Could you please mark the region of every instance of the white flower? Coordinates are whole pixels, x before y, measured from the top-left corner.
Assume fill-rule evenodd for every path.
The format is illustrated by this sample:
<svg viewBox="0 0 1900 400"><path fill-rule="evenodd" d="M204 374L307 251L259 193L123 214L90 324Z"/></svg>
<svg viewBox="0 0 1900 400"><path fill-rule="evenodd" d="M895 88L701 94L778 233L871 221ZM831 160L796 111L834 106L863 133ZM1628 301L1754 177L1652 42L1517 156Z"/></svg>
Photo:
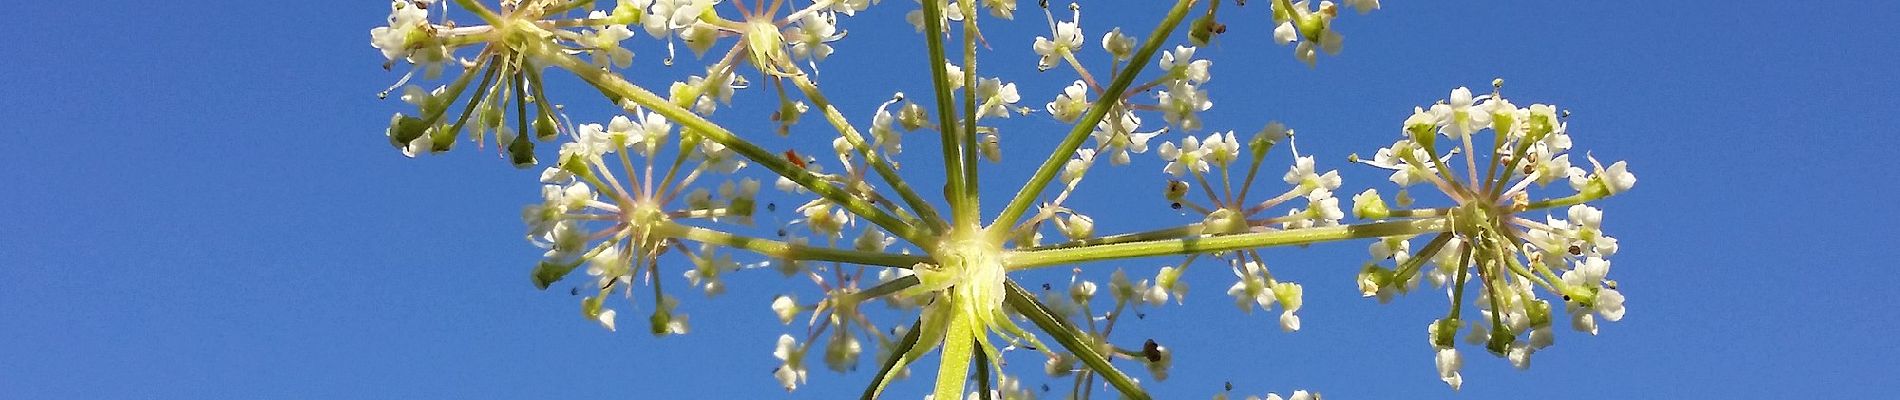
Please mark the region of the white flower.
<svg viewBox="0 0 1900 400"><path fill-rule="evenodd" d="M691 258L695 268L685 271L683 275L692 286L699 287L709 296L716 296L724 292L724 286L719 276L724 272L738 269L738 265L726 254L715 254L711 245L704 245L699 256Z"/></svg>
<svg viewBox="0 0 1900 400"><path fill-rule="evenodd" d="M1264 276L1263 266L1253 261L1247 261L1239 268L1234 271L1235 275L1241 279L1228 289L1227 294L1236 298L1236 306L1246 312L1252 312L1254 304L1269 310L1276 297L1275 293Z"/></svg>
<svg viewBox="0 0 1900 400"><path fill-rule="evenodd" d="M1010 106L1018 102L1021 98L1014 83L1005 84L998 78L987 78L979 80L976 92L977 98L980 99L979 106L979 116L986 117L1009 117Z"/></svg>
<svg viewBox="0 0 1900 400"><path fill-rule="evenodd" d="M1308 204L1305 221L1298 227L1317 227L1336 226L1340 220L1344 218L1344 212L1339 206L1339 199L1333 196L1330 190L1316 190L1307 195Z"/></svg>
<svg viewBox="0 0 1900 400"><path fill-rule="evenodd" d="M789 324L796 316L800 310L794 298L788 295L776 296L771 306L772 309L782 324Z"/></svg>
<svg viewBox="0 0 1900 400"><path fill-rule="evenodd" d="M942 16L939 26L947 30L949 25L946 21L962 21L964 17L960 8L954 1L942 1L938 3L941 7L942 11L940 15ZM906 19L915 29L917 33L921 33L925 30L924 14L922 10L913 10L906 14ZM916 1L921 4L921 0Z"/></svg>
<svg viewBox="0 0 1900 400"><path fill-rule="evenodd" d="M1306 0L1294 2L1291 10L1283 9L1277 1L1273 3L1274 20L1279 23L1274 30L1274 39L1284 45L1298 42L1294 49L1295 57L1310 67L1315 64L1318 50L1331 54L1336 54L1340 51L1343 39L1330 25L1336 13L1336 6L1330 1L1321 1L1318 12L1311 11Z"/></svg>
<svg viewBox="0 0 1900 400"><path fill-rule="evenodd" d="M1284 308L1279 320L1283 331L1291 332L1298 331L1301 326L1299 317L1295 313L1303 307L1303 289L1300 284L1289 282L1273 282L1272 287L1272 293L1274 297Z"/></svg>
<svg viewBox="0 0 1900 400"><path fill-rule="evenodd" d="M1141 125L1141 120L1133 113L1115 107L1107 117L1103 118L1091 134L1099 146L1103 147L1113 165L1127 165L1130 161L1130 152L1137 154L1145 153L1149 148L1148 141L1166 130L1143 133L1134 131Z"/></svg>
<svg viewBox="0 0 1900 400"><path fill-rule="evenodd" d="M825 359L827 367L837 372L845 372L855 368L862 350L861 345L857 337L840 330L838 335L833 336L826 348Z"/></svg>
<svg viewBox="0 0 1900 400"><path fill-rule="evenodd" d="M1200 129L1201 123L1197 113L1211 108L1212 104L1208 98L1206 91L1202 90L1196 85L1186 80L1177 80L1169 84L1165 90L1158 91L1156 97L1164 118L1169 124L1180 127L1185 130L1192 131Z"/></svg>
<svg viewBox="0 0 1900 400"><path fill-rule="evenodd" d="M428 14L427 10L404 1L392 1L390 13L387 26L374 28L370 31L372 46L380 50L387 60L393 61L399 58L408 58L412 52L409 41L416 31L428 25Z"/></svg>
<svg viewBox="0 0 1900 400"><path fill-rule="evenodd" d="M990 10L991 15L1003 19L1013 19L1013 13L1016 8L1016 0L981 0L981 5Z"/></svg>
<svg viewBox="0 0 1900 400"><path fill-rule="evenodd" d="M1173 297L1177 304L1183 304L1185 296L1188 290L1188 284L1179 279L1184 270L1173 267L1163 267L1158 271L1151 290L1156 293L1149 294L1151 303L1158 305L1166 301L1169 297Z"/></svg>
<svg viewBox="0 0 1900 400"><path fill-rule="evenodd" d="M616 331L616 311L611 309L606 309L599 311L596 315L596 319L598 323L610 331Z"/></svg>
<svg viewBox="0 0 1900 400"><path fill-rule="evenodd" d="M1605 288L1599 291L1595 300L1594 308L1595 312L1606 320L1613 322L1620 321L1625 312L1624 304L1624 298L1618 290Z"/></svg>
<svg viewBox="0 0 1900 400"><path fill-rule="evenodd" d="M880 253L885 251L887 247L895 242L897 238L885 234L882 230L876 229L865 229L853 243L854 249L859 251Z"/></svg>
<svg viewBox="0 0 1900 400"><path fill-rule="evenodd" d="M1524 370L1530 368L1530 357L1535 350L1521 343L1513 343L1507 352L1507 358L1512 365L1517 369Z"/></svg>
<svg viewBox="0 0 1900 400"><path fill-rule="evenodd" d="M1288 20L1280 23L1273 31L1274 36L1274 40L1282 44L1282 45L1295 43L1298 39L1297 32L1292 21Z"/></svg>
<svg viewBox="0 0 1900 400"><path fill-rule="evenodd" d="M777 346L774 351L774 356L782 361L781 366L774 370L774 376L787 391L795 390L798 384L806 382L807 372L802 362L804 354L804 349L798 346L796 340L790 334L784 334L778 339Z"/></svg>
<svg viewBox="0 0 1900 400"><path fill-rule="evenodd" d="M1070 290L1070 295L1073 301L1079 304L1088 302L1097 293L1097 286L1093 281L1082 280L1072 283Z"/></svg>
<svg viewBox="0 0 1900 400"><path fill-rule="evenodd" d="M791 46L791 51L794 56L800 58L806 58L816 61L822 61L832 53L833 49L828 43L844 37L837 32L835 14L831 12L811 12L805 14L797 23L797 27L787 30L784 34L784 38Z"/></svg>
<svg viewBox="0 0 1900 400"><path fill-rule="evenodd" d="M1185 46L1178 46L1172 51L1162 53L1159 62L1159 66L1167 77L1175 79L1184 79L1190 83L1198 85L1204 83L1210 79L1208 70L1212 61L1204 59L1198 60L1192 59L1197 48Z"/></svg>
<svg viewBox="0 0 1900 400"><path fill-rule="evenodd" d="M1314 156L1303 156L1297 158L1295 163L1283 177L1283 181L1296 187L1295 191L1309 196L1318 191L1330 191L1335 190L1341 186L1342 180L1337 171L1329 171L1324 174L1317 173Z"/></svg>
<svg viewBox="0 0 1900 400"><path fill-rule="evenodd" d="M1073 122L1089 109L1090 103L1086 97L1088 89L1084 81L1078 80L1064 89L1053 102L1046 104L1046 110L1059 121L1066 122Z"/></svg>
<svg viewBox="0 0 1900 400"><path fill-rule="evenodd" d="M610 246L594 257L588 260L587 274L596 278L595 287L605 287L617 281L624 284L630 282L630 260L621 252L617 246Z"/></svg>
<svg viewBox="0 0 1900 400"><path fill-rule="evenodd" d="M1061 172L1060 178L1065 184L1073 186L1083 177L1087 170L1092 166L1095 159L1095 151L1092 149L1081 149L1077 151L1077 157L1069 160L1064 166Z"/></svg>
<svg viewBox="0 0 1900 400"><path fill-rule="evenodd" d="M1594 158L1590 158L1591 163L1596 166L1598 170L1596 175L1602 179L1608 188L1608 194L1613 195L1621 193L1626 191L1633 187L1637 179L1633 174L1628 171L1626 162L1622 161L1615 162L1605 170Z"/></svg>
<svg viewBox="0 0 1900 400"><path fill-rule="evenodd" d="M1192 136L1188 136L1182 139L1182 144L1178 147L1172 142L1164 142L1158 150L1158 155L1164 160L1169 162L1163 170L1174 176L1181 177L1185 172L1192 171L1197 174L1206 173L1209 169L1208 163L1204 160L1204 156L1208 153L1208 149L1203 148L1198 139Z"/></svg>
<svg viewBox="0 0 1900 400"><path fill-rule="evenodd" d="M1491 113L1474 110L1472 106L1475 101L1471 91L1465 87L1459 87L1452 91L1447 103L1434 104L1431 109L1432 114L1437 118L1438 125L1442 128L1441 132L1447 137L1457 140L1462 140L1465 136L1490 126Z"/></svg>
<svg viewBox="0 0 1900 400"><path fill-rule="evenodd" d="M1207 157L1214 165L1224 168L1239 157L1240 151L1240 145L1233 131L1228 131L1224 133L1213 133L1207 136L1203 145L1207 150Z"/></svg>
<svg viewBox="0 0 1900 400"><path fill-rule="evenodd" d="M831 9L849 16L854 16L856 11L864 11L877 0L834 0L829 4Z"/></svg>
<svg viewBox="0 0 1900 400"><path fill-rule="evenodd" d="M1459 371L1462 366L1462 359L1455 348L1448 347L1444 347L1437 350L1435 358L1435 364L1441 380L1456 390L1460 389L1462 384L1462 378Z"/></svg>
<svg viewBox="0 0 1900 400"><path fill-rule="evenodd" d="M1037 37L1032 48L1039 55L1038 70L1047 70L1055 66L1058 61L1083 45L1084 39L1076 21L1058 22L1052 27L1054 39L1040 36Z"/></svg>
<svg viewBox="0 0 1900 400"><path fill-rule="evenodd" d="M885 107L880 107L873 117L870 131L874 146L880 146L887 156L896 156L902 152L902 136L895 126L896 118Z"/></svg>
<svg viewBox="0 0 1900 400"><path fill-rule="evenodd" d="M630 50L620 47L620 42L632 37L634 33L624 25L607 25L595 30L581 32L577 43L589 50L593 54L592 64L605 68L613 68L630 66L633 54ZM589 15L589 19L602 19L607 18L607 14L603 11L595 11Z"/></svg>
<svg viewBox="0 0 1900 400"><path fill-rule="evenodd" d="M1117 60L1126 61L1132 56L1132 52L1134 48L1134 38L1122 33L1118 27L1105 34L1102 40L1102 48Z"/></svg>

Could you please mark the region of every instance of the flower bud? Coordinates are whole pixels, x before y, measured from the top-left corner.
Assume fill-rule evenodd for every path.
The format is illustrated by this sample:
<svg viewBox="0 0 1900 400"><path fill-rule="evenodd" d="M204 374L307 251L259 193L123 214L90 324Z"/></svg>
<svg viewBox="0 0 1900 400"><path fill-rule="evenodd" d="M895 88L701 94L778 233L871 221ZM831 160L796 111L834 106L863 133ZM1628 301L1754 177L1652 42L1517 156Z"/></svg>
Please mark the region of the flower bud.
<svg viewBox="0 0 1900 400"><path fill-rule="evenodd" d="M1391 212L1375 189L1369 189L1353 197L1353 214L1355 218L1362 219L1382 219L1390 217Z"/></svg>
<svg viewBox="0 0 1900 400"><path fill-rule="evenodd" d="M1075 366L1076 358L1068 353L1056 353L1056 356L1048 359L1045 363L1045 372L1052 377L1062 377L1067 376L1074 372Z"/></svg>
<svg viewBox="0 0 1900 400"><path fill-rule="evenodd" d="M921 105L907 101L900 109L897 116L898 123L905 131L913 131L921 128L927 124L928 116L924 109Z"/></svg>
<svg viewBox="0 0 1900 400"><path fill-rule="evenodd" d="M1002 156L1000 152L1000 139L995 133L988 133L981 136L979 147L983 156L990 162L1000 162Z"/></svg>
<svg viewBox="0 0 1900 400"><path fill-rule="evenodd" d="M800 310L794 298L788 295L780 295L775 298L772 304L772 309L782 324L789 324L794 318Z"/></svg>
<svg viewBox="0 0 1900 400"><path fill-rule="evenodd" d="M1122 33L1118 27L1105 34L1102 40L1102 45L1105 51L1111 54L1117 60L1126 60L1130 59L1135 46L1134 38Z"/></svg>
<svg viewBox="0 0 1900 400"><path fill-rule="evenodd" d="M1249 225L1244 215L1227 208L1221 208L1209 213L1202 222L1203 228L1203 234L1210 235L1242 233L1248 231Z"/></svg>
<svg viewBox="0 0 1900 400"><path fill-rule="evenodd" d="M534 143L525 135L518 135L508 146L508 150L512 164L518 168L528 168L534 166L537 162L534 151ZM454 139L451 135L450 140Z"/></svg>
<svg viewBox="0 0 1900 400"><path fill-rule="evenodd" d="M1453 318L1443 318L1436 321L1428 326L1428 338L1431 344L1437 348L1451 348L1455 343L1455 336L1461 323L1460 320Z"/></svg>
<svg viewBox="0 0 1900 400"><path fill-rule="evenodd" d="M1097 290L1097 286L1094 282L1085 280L1075 282L1070 289L1070 294L1074 302L1080 304L1087 303L1095 294Z"/></svg>
<svg viewBox="0 0 1900 400"><path fill-rule="evenodd" d="M826 347L825 361L828 368L838 372L844 372L855 368L861 352L861 345L854 335L846 334L834 336Z"/></svg>
<svg viewBox="0 0 1900 400"><path fill-rule="evenodd" d="M1093 229L1094 227L1092 218L1078 214L1070 214L1065 220L1062 229L1067 237L1071 240L1078 241L1087 239L1093 236Z"/></svg>

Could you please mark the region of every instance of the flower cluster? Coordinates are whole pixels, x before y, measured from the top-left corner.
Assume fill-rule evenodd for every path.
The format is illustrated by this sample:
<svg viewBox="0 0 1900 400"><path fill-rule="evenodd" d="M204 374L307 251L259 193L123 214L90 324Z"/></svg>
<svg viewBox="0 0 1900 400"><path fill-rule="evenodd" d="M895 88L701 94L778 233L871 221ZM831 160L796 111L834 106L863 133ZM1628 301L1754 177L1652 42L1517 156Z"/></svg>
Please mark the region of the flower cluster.
<svg viewBox="0 0 1900 400"><path fill-rule="evenodd" d="M1404 123L1400 140L1378 151L1373 159L1356 161L1392 172L1390 181L1400 186L1396 204L1389 205L1375 189L1354 196L1353 214L1361 219L1424 222L1443 225L1446 229L1415 249L1410 235L1381 238L1369 248L1373 259L1358 276L1363 295L1384 301L1415 288L1421 279L1445 289L1453 304L1449 315L1429 325L1428 333L1442 380L1454 388L1462 386L1461 359L1454 340L1460 330L1467 330L1466 341L1507 359L1518 368L1528 368L1531 355L1555 342L1551 329L1553 307L1536 289L1560 298L1576 330L1596 334L1598 318L1614 322L1624 315L1624 300L1614 281L1605 278L1618 241L1602 232L1602 210L1585 203L1628 191L1637 180L1622 161L1606 167L1588 156L1589 170L1572 163L1568 152L1572 144L1565 117L1553 105L1537 104L1520 108L1496 92L1478 97L1462 86L1429 108L1418 108ZM1429 184L1454 204L1445 207L1414 208L1407 187ZM1566 181L1573 194L1562 197L1534 199L1532 191L1560 181ZM1520 215L1543 210L1562 210L1565 217L1547 216L1541 222ZM1497 137L1480 141L1473 137L1488 129ZM1473 280L1478 284L1470 302L1465 298ZM1476 315L1463 313L1467 303L1478 306ZM1491 155L1483 166L1478 162L1481 152ZM1438 146L1440 138L1451 141L1445 149Z"/></svg>
<svg viewBox="0 0 1900 400"><path fill-rule="evenodd" d="M1087 398L1098 378L1130 398L1147 398L1139 383L1115 365L1140 365L1157 381L1168 380L1175 350L1153 339L1117 345L1111 335L1117 323L1186 299L1185 274L1197 263L1223 264L1236 279L1225 292L1243 312L1277 310L1280 330L1300 331L1303 285L1275 277L1262 248L1372 238L1356 281L1364 296L1386 301L1429 282L1452 298L1449 314L1427 326L1440 378L1455 389L1463 382L1458 337L1526 369L1532 354L1553 344L1554 301L1561 301L1574 329L1592 334L1624 316L1624 297L1607 272L1620 243L1603 230L1603 211L1589 203L1630 190L1636 181L1623 161L1604 165L1589 154L1573 160L1566 114L1547 104L1519 107L1494 91L1479 96L1464 88L1406 118L1398 140L1361 163L1385 170L1398 189L1390 204L1376 188L1359 192L1342 208L1342 177L1294 146L1294 131L1276 121L1248 136L1229 129L1203 132L1202 114L1210 110L1211 61L1196 54L1227 27L1216 20L1222 2L1178 1L1145 43L1112 26L1098 39L1107 65L1085 65L1087 39L1077 4L1062 22L1041 2L1050 32L1029 44L1043 73L1076 74L1042 109L1070 130L995 219L983 218L976 157L1000 161L1004 118L1031 114L1016 83L976 71L978 50L993 42L978 28L980 20L1014 18L1015 0L924 0L907 16L927 48L935 110L895 92L857 126L820 89L816 72L846 35L841 23L879 0L776 1L620 0L599 11L591 1L505 0L492 10L473 0L395 0L385 24L369 32L388 69L405 62L410 68L390 90L417 111L392 116L386 139L405 156L444 152L465 140L522 168L539 167L540 199L521 210L528 242L542 250L531 280L541 290L566 281L581 300L582 316L610 331L620 327L615 293L633 303L635 287L651 287L650 332L659 337L690 331L678 298L661 289L668 280L713 297L734 289L724 279L736 270L771 269L815 287L819 293L776 295L769 306L782 325L805 318L805 330L777 336L771 377L789 391L809 382L808 355L835 371L854 371L868 351L882 363L867 393L874 397L931 351L941 363L933 398L1032 398L1036 393L1002 369L1006 354L1027 349L1045 358L1046 374L1074 378L1075 397ZM1140 232L1101 235L1096 218L1068 201L1100 159L1124 167L1152 149L1165 204L1183 217L1182 225ZM1271 0L1274 37L1308 65L1340 49L1334 2ZM775 151L708 118L754 84L777 100L768 117L778 133L810 148ZM638 29L667 49L661 65L673 66L675 43L710 61L703 72L648 89L618 71L639 66L630 47ZM943 197L925 196L898 169L908 132L940 133L945 175ZM1024 269L1143 257L1175 260L1152 271L1118 268L1100 282L1077 267L1068 285L1031 292L1010 275ZM571 72L619 109L599 122L578 122L548 96L545 71ZM1269 152L1284 143L1292 153L1278 189L1254 194ZM913 323L881 325L863 307L877 301L917 316ZM1411 189L1429 185L1450 205L1416 208ZM814 138L799 124L809 113L837 132ZM1167 41L1188 13L1205 10L1185 31L1185 45ZM965 392L965 372L974 368L994 386ZM458 7L483 24L449 20L447 7ZM1344 0L1362 13L1379 8L1378 0ZM771 179L781 198L761 199L764 179ZM1533 196L1567 184L1570 195ZM756 221L777 235L748 235ZM1290 399L1318 400L1319 394L1295 390ZM772 177L744 176L763 169Z"/></svg>

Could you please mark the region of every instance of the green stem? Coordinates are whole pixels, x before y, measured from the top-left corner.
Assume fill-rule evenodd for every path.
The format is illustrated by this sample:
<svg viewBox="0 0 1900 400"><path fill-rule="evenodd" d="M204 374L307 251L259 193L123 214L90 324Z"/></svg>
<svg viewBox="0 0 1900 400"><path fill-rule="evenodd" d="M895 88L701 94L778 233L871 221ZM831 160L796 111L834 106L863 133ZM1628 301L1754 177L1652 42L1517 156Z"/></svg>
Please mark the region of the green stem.
<svg viewBox="0 0 1900 400"><path fill-rule="evenodd" d="M501 23L501 17L496 14L485 6L474 0L455 0L458 5L474 13L491 25L499 26Z"/></svg>
<svg viewBox="0 0 1900 400"><path fill-rule="evenodd" d="M1527 206L1527 210L1536 210L1570 206L1584 203L1595 199L1585 195L1584 193L1579 193L1574 195L1562 198L1548 199L1532 202Z"/></svg>
<svg viewBox="0 0 1900 400"><path fill-rule="evenodd" d="M1004 235L1031 205L1079 147L1087 140L1096 126L1119 101L1115 98L1099 99L1074 126L1065 138L1038 169L990 226L993 235ZM1115 75L1105 93L1120 93L1130 86L1155 53L1172 33L1197 0L1178 0L1136 53L1127 68Z"/></svg>
<svg viewBox="0 0 1900 400"><path fill-rule="evenodd" d="M921 282L919 278L915 275L908 275L883 283L857 293L853 295L855 301L864 301L873 299L909 288L915 286Z"/></svg>
<svg viewBox="0 0 1900 400"><path fill-rule="evenodd" d="M1101 353L1098 345L1083 332L1056 315L1026 290L1013 281L1006 281L1006 300L1010 308L1029 319L1066 349L1076 356L1093 371L1101 376L1128 398L1140 400L1145 400L1150 398L1133 379L1110 364L1110 360Z"/></svg>
<svg viewBox="0 0 1900 400"><path fill-rule="evenodd" d="M934 392L934 399L959 399L963 397L963 392L975 346L972 322L965 312L954 312L945 317L951 318L941 351L941 360Z"/></svg>
<svg viewBox="0 0 1900 400"><path fill-rule="evenodd" d="M1204 237L1198 237L1031 251L1013 251L1005 254L1005 264L1012 270L1101 260L1201 253L1220 251L1307 244L1330 241L1408 235L1447 231L1451 227L1443 217L1416 220L1385 222Z"/></svg>
<svg viewBox="0 0 1900 400"><path fill-rule="evenodd" d="M972 152L977 150L962 148L954 128L956 124L953 95L950 87L943 41L944 32L941 0L922 0L922 10L924 14L925 32L933 85L937 106L940 138L946 174L945 197L951 206L953 217L961 219L961 215L972 214L975 205L966 203L964 198L958 194L967 192L964 180L963 152Z"/></svg>
<svg viewBox="0 0 1900 400"><path fill-rule="evenodd" d="M1196 223L1182 226L1142 232L1120 234L1095 238L1074 242L1035 247L1023 251L1037 251L1091 246L1179 238L1201 229L1201 224Z"/></svg>
<svg viewBox="0 0 1900 400"><path fill-rule="evenodd" d="M652 228L653 234L664 237L675 237L699 242L716 244L744 249L773 258L819 261L833 261L864 265L872 265L902 268L909 268L917 263L928 262L928 258L920 256L868 252L802 245L767 239L735 235L715 230L689 226L671 222L666 222Z"/></svg>
<svg viewBox="0 0 1900 400"><path fill-rule="evenodd" d="M596 68L575 56L558 51L540 55L554 64L571 72L611 96L632 101L708 138L720 143L777 174L791 180L894 234L922 247L931 248L935 238L915 226L904 223L869 201L855 196L775 154L739 137L732 132L684 108L674 104L644 89L605 69Z"/></svg>
<svg viewBox="0 0 1900 400"><path fill-rule="evenodd" d="M980 151L976 135L976 123L978 116L976 93L977 83L976 43L980 33L976 25L976 10L975 1L959 1L964 17L963 21L964 29L963 33L964 55L963 75L964 81L964 122L962 126L962 155L963 191L957 194L966 206L961 214L954 215L956 224L962 226L980 226L980 198L977 155Z"/></svg>
<svg viewBox="0 0 1900 400"><path fill-rule="evenodd" d="M976 364L976 379L978 390L980 400L993 400L991 393L991 383L989 356L979 346L973 359Z"/></svg>

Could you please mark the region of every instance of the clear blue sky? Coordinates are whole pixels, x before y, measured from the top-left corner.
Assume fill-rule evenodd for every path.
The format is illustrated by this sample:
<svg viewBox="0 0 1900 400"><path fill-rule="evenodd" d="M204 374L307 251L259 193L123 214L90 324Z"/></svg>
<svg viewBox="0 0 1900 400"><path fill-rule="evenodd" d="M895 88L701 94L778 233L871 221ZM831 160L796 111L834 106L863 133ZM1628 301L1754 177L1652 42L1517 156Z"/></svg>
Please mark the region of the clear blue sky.
<svg viewBox="0 0 1900 400"><path fill-rule="evenodd" d="M421 160L402 159L382 136L389 115L408 106L374 96L393 80L364 33L387 15L383 1L231 2L26 2L10 5L0 22L0 367L0 398L833 398L856 394L869 375L829 373L814 359L811 386L788 396L771 380L773 340L783 331L766 307L774 293L812 289L767 271L733 276L723 298L680 292L695 329L689 336L657 339L640 332L640 313L623 317L624 332L613 335L576 316L577 297L533 290L526 277L539 253L520 239L519 208L538 196L533 175L469 150ZM1607 229L1623 241L1613 274L1628 297L1629 315L1592 338L1567 331L1523 373L1470 348L1464 392L1454 394L1435 379L1423 327L1445 309L1443 298L1425 291L1384 306L1357 297L1352 284L1363 242L1268 251L1276 272L1306 284L1305 331L1282 334L1270 314L1240 315L1222 292L1232 277L1212 267L1192 278L1188 307L1169 307L1117 335L1157 337L1177 350L1174 378L1150 386L1160 398L1205 398L1229 380L1246 393L1314 388L1333 398L1866 398L1900 390L1896 379L1895 240L1894 130L1900 125L1899 5L1889 2L1388 2L1379 13L1341 16L1346 51L1310 71L1270 42L1264 3L1231 10L1229 33L1201 54L1215 58L1210 128L1251 131L1272 118L1301 131L1301 149L1346 172L1346 192L1386 186L1379 175L1338 160L1381 147L1414 105L1428 104L1456 86L1480 87L1501 76L1517 103L1546 102L1568 107L1577 144L1604 159L1627 159L1642 181L1633 192L1604 202ZM894 0L844 23L854 33L825 67L829 91L874 93L843 104L853 119L867 120L875 100L898 88L922 95L920 39L899 21L911 2ZM1166 204L1116 203L1129 190L1147 199L1163 179L1153 155L1082 192L1105 233L1151 227ZM1060 70L1035 76L1026 33L1045 29L1033 1L1021 0L1024 19L996 26L995 72L1019 81L1028 104L1039 107L1073 76ZM990 201L1006 198L1059 126L1045 119L1011 124L1011 157L985 174ZM1136 6L1085 4L1083 19L1091 50L1110 24L1145 33L1160 3ZM566 99L594 121L607 116L585 89L568 83ZM753 90L726 117L763 114L770 96ZM909 164L933 164L928 135L917 135ZM922 395L926 378L897 385L893 399ZM1011 369L1034 377L1041 360L1019 356ZM888 81L852 83L850 78L905 68ZM641 68L657 68L657 51L636 48ZM824 136L824 127L807 123L793 138ZM1145 276L1163 260L1124 263Z"/></svg>

